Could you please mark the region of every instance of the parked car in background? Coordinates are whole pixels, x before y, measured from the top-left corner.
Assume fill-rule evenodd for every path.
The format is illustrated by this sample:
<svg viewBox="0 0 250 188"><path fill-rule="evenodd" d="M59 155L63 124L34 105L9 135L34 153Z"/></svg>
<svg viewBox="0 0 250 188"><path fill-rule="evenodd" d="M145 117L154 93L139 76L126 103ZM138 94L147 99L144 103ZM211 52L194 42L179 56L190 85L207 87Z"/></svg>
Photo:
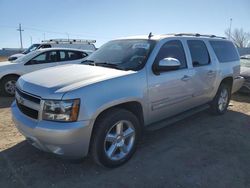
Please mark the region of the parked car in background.
<svg viewBox="0 0 250 188"><path fill-rule="evenodd" d="M31 52L26 55L19 58L14 61L8 61L0 63L0 91L2 95L9 96L15 96L15 85L17 80L21 75L38 70L50 67L67 64L73 63L73 64L77 63L81 63L82 60L93 52L86 50L85 51L81 50L64 48L47 48L43 49L36 50Z"/></svg>
<svg viewBox="0 0 250 188"><path fill-rule="evenodd" d="M117 167L130 159L135 151L143 129L156 129L210 107L212 114L220 115L226 113L231 96L242 84L243 78L239 76L240 72L240 64L238 52L232 42L223 38L212 35L188 34L156 35L151 34L147 36L136 36L110 41L86 58L82 64L61 66L42 70L27 74L18 79L17 86L16 99L12 106L13 121L18 129L32 145L44 151L75 158L80 158L85 156L89 153L97 163L107 167Z"/></svg>
<svg viewBox="0 0 250 188"><path fill-rule="evenodd" d="M245 93L250 93L250 55L244 55L246 56L241 56L240 60L241 62L241 76L245 78L245 83L244 81L242 88L241 86L240 92Z"/></svg>
<svg viewBox="0 0 250 188"><path fill-rule="evenodd" d="M21 53L19 53L12 55L8 58L9 61L13 61L20 57L21 57L37 49L38 49L38 47L42 44L32 44L29 48L25 50Z"/></svg>
<svg viewBox="0 0 250 188"><path fill-rule="evenodd" d="M93 40L77 39L51 39L49 40L43 40L42 43L39 44L39 43L31 45L30 47L23 52L18 54L11 55L8 59L9 61L13 61L20 57L21 57L35 50L45 48L69 48L87 50L92 52L96 50L94 43L97 41Z"/></svg>

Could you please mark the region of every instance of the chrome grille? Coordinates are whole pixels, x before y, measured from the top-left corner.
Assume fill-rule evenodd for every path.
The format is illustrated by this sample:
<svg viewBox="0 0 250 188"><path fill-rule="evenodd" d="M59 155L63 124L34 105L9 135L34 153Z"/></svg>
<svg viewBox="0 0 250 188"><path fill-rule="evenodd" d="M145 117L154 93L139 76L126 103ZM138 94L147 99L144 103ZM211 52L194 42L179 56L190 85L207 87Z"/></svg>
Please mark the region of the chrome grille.
<svg viewBox="0 0 250 188"><path fill-rule="evenodd" d="M34 119L38 119L38 113L40 113L36 110L34 110L19 103L18 102L17 100L17 105L20 111L27 116L28 116Z"/></svg>
<svg viewBox="0 0 250 188"><path fill-rule="evenodd" d="M37 104L40 104L40 100L41 100L39 96L36 96L28 94L27 93L22 91L18 88L16 88L16 91L19 95L20 96L25 99L33 102Z"/></svg>
<svg viewBox="0 0 250 188"><path fill-rule="evenodd" d="M40 97L32 95L23 91L18 88L16 90L16 102L19 109L22 113L31 118L35 119L39 119L40 104L41 100Z"/></svg>

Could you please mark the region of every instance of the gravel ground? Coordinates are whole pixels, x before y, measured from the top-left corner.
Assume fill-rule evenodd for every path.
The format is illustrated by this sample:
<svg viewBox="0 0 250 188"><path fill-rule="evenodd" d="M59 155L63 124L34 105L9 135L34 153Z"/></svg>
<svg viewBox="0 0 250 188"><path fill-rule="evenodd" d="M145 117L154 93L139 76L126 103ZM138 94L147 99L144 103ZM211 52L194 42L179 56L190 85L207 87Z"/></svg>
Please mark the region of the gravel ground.
<svg viewBox="0 0 250 188"><path fill-rule="evenodd" d="M146 133L135 155L128 163L121 167L116 169L107 169L97 166L88 157L81 161L71 161L59 158L51 154L42 152L30 146L18 132L11 121L10 108L12 98L0 98L0 187L61 187L152 187L190 187L213 188L218 187L233 188L250 187L250 95L234 95L228 112L222 116L212 116L206 111L197 114L184 120L157 131Z"/></svg>
<svg viewBox="0 0 250 188"><path fill-rule="evenodd" d="M3 61L7 61L8 57L2 56L0 56L0 62Z"/></svg>

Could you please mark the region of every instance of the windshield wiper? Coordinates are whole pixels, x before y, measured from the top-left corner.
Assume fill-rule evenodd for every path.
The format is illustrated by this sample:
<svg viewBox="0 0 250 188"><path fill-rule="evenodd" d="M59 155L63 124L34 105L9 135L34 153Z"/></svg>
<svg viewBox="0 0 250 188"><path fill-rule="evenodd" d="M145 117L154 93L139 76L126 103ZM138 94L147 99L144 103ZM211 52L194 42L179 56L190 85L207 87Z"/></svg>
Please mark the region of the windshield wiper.
<svg viewBox="0 0 250 188"><path fill-rule="evenodd" d="M92 60L85 60L80 63L82 64L87 63L88 61L88 65L93 65L94 63L94 61Z"/></svg>
<svg viewBox="0 0 250 188"><path fill-rule="evenodd" d="M92 60L85 60L80 63L85 64L86 63L88 65L97 66L101 66L105 67L114 68L120 70L126 70L120 67L119 66L119 65L111 63L105 62L96 62Z"/></svg>
<svg viewBox="0 0 250 188"><path fill-rule="evenodd" d="M120 70L126 70L124 69L118 66L120 65L106 62L95 62L97 63L92 63L96 66L101 66L105 67L114 68Z"/></svg>

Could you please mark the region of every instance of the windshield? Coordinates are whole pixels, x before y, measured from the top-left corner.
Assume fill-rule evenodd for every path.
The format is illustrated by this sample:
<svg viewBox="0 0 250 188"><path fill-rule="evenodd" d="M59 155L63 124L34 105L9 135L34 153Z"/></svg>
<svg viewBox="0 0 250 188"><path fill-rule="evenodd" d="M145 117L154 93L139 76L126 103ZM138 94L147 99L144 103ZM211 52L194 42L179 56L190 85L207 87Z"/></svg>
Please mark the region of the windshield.
<svg viewBox="0 0 250 188"><path fill-rule="evenodd" d="M23 52L21 53L26 54L27 54L37 49L40 45L41 44L34 44L32 45L27 49Z"/></svg>
<svg viewBox="0 0 250 188"><path fill-rule="evenodd" d="M88 57L83 63L85 64L89 64L98 66L102 66L120 69L123 70L138 70L142 68L145 64L155 44L155 41L142 39L128 39L124 40L117 40L111 41L105 44L96 51L89 56Z"/></svg>
<svg viewBox="0 0 250 188"><path fill-rule="evenodd" d="M32 58L37 54L40 52L37 51L33 51L28 54L18 58L19 59L17 59L12 62L17 63L18 63L26 61L27 59L31 59Z"/></svg>
<svg viewBox="0 0 250 188"><path fill-rule="evenodd" d="M250 58L243 58L241 59L240 60L242 68L243 67L249 67L250 69Z"/></svg>

